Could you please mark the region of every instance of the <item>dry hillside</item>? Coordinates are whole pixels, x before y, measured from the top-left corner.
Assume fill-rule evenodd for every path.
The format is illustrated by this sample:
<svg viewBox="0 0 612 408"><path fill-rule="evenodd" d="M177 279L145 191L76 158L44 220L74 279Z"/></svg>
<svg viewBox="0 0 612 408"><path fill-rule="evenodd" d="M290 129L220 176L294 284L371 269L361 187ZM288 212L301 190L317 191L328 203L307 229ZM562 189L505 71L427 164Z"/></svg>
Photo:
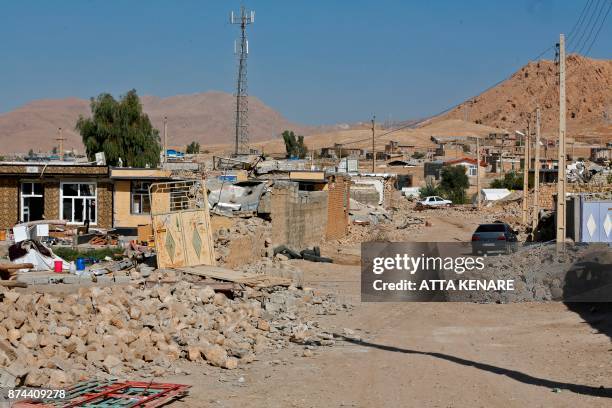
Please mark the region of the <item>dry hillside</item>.
<svg viewBox="0 0 612 408"><path fill-rule="evenodd" d="M558 131L559 100L557 67L553 61L543 60L527 64L501 84L464 103L447 113L434 118L430 122L435 122L450 119L465 119L490 126L510 129L525 129L529 112L534 111L537 105L541 106L543 131L545 135L556 135ZM600 136L612 138L612 64L612 60L598 60L570 54L567 58L567 82L566 86L567 100L567 125L569 135L585 141L589 139L598 140Z"/></svg>
<svg viewBox="0 0 612 408"><path fill-rule="evenodd" d="M143 108L158 129L162 129L164 115L168 116L169 144L177 146L187 144L193 140L199 141L202 145L223 143L233 141L233 131L235 100L231 94L219 92L208 92L195 94L174 96L165 98L150 96L142 96ZM52 100L37 100L17 109L0 115L0 153L26 152L31 148L37 151L49 151L56 145L57 129L62 126L66 139L65 148L74 148L81 152L83 148L80 137L74 128L78 115L90 115L89 101L75 98ZM250 97L250 134L253 141L272 139L286 129L292 129L302 133L312 132L312 128L291 123L274 110L255 97Z"/></svg>
<svg viewBox="0 0 612 408"><path fill-rule="evenodd" d="M499 130L492 127L456 119L450 119L430 123L418 128L409 128L384 135L389 130L377 129L375 142L377 150L382 149L390 140L397 141L403 144L410 144L421 147L431 147L435 146L431 141L431 136L484 136ZM324 147L329 147L337 143L343 144L347 147L357 147L371 150L371 129L364 128L327 132L305 136L305 143L311 151ZM263 148L265 152L274 153L284 152L284 144L281 138L254 144L259 148ZM214 146L215 150L226 150L228 146Z"/></svg>

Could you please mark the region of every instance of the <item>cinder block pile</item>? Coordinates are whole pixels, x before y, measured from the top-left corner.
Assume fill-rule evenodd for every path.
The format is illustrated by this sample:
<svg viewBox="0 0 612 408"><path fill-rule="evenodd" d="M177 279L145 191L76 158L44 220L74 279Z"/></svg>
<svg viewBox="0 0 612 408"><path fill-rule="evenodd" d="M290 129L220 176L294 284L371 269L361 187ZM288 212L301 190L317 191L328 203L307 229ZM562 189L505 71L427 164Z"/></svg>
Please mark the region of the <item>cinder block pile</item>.
<svg viewBox="0 0 612 408"><path fill-rule="evenodd" d="M208 287L185 282L148 288L129 286L79 288L78 293L59 295L10 291L0 286L0 387L19 385L57 387L92 378L136 378L157 377L176 373L175 364L180 359L206 363L227 369L233 369L254 360L256 354L268 349L288 347L292 343L315 347L333 344L333 336L319 328L317 322L306 320L304 316L331 313L347 307L336 303L332 297L321 297L307 290L273 288L264 291L249 289L236 299L230 299Z"/></svg>

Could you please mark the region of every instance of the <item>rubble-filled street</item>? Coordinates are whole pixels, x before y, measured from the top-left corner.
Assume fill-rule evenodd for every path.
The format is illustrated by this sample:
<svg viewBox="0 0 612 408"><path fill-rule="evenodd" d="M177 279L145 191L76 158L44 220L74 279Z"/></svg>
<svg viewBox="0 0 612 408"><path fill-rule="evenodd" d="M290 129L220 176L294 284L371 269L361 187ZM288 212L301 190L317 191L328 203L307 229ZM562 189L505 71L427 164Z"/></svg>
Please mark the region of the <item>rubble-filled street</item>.
<svg viewBox="0 0 612 408"><path fill-rule="evenodd" d="M360 303L360 244L367 241L427 241L433 234L441 241L467 241L483 217L470 208L416 210L406 202L386 212L385 220L375 224L352 224L348 236L323 243L320 254L334 263L313 262L271 251L270 222L256 218L234 219L214 233L216 249L232 247L232 241L262 236L260 257L235 267L240 274L283 278L281 287L272 283L226 284L189 270L159 269L141 264L124 272L127 279L97 283L83 279L74 284L34 285L19 289L0 288L2 323L0 327L0 366L4 366L3 381L33 387L63 387L94 378L104 381L114 378L191 385L189 393L174 404L189 407L280 406L315 407L324 404L335 406L387 406L412 398L427 406L465 405L490 406L506 400L506 405L606 406L612 365L600 356L609 354L610 326L605 307L577 308L559 303L518 303L498 305L492 297L485 305L465 303ZM513 203L486 209L487 220L516 220ZM473 384L487 384L486 392L462 392ZM513 263L533 262L518 256ZM218 259L221 264L232 262L230 257Z"/></svg>
<svg viewBox="0 0 612 408"><path fill-rule="evenodd" d="M497 2L333 2L325 1L243 4L210 1L150 2L93 0L52 2L7 2L3 6L0 111L0 408L342 408L611 407L612 396L612 64L610 49L612 0Z"/></svg>

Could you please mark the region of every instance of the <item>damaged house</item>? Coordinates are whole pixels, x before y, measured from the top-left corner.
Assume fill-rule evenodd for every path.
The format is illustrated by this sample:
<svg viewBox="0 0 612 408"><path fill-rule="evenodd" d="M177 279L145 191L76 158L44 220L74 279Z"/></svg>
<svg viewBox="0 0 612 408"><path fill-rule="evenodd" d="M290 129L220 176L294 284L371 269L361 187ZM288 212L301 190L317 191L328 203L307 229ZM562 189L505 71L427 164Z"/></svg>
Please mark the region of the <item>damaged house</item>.
<svg viewBox="0 0 612 408"><path fill-rule="evenodd" d="M63 219L72 225L83 225L87 220L92 227L111 228L113 223L113 187L107 166L69 163L43 163L34 165L20 162L0 162L0 228L7 229L19 222L35 221L44 219L51 220Z"/></svg>
<svg viewBox="0 0 612 408"><path fill-rule="evenodd" d="M286 245L295 249L301 249L320 242L325 239L337 239L347 234L349 222L350 178L344 175L326 175L322 172L292 172L290 180L278 180L274 182L270 196L270 215L272 222L272 237L274 245Z"/></svg>
<svg viewBox="0 0 612 408"><path fill-rule="evenodd" d="M105 229L117 228L129 235L134 235L139 225L150 224L150 210L149 187L153 182L166 181L172 179L170 170L138 168L112 168L100 165L65 163L43 163L34 165L21 162L0 163L0 229L11 229L16 223L41 220L66 220L68 225L78 226L83 225L88 221L90 226Z"/></svg>

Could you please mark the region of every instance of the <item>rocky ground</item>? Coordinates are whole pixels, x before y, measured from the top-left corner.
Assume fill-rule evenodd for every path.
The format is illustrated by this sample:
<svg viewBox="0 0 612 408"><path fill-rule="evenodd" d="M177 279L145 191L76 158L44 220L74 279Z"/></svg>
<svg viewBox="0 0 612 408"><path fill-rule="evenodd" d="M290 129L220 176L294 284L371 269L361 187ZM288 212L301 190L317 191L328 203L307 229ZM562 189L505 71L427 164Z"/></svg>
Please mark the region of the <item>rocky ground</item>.
<svg viewBox="0 0 612 408"><path fill-rule="evenodd" d="M14 385L43 386L65 386L90 378L137 377L152 378L182 372L175 365L180 359L195 362L203 361L228 370L251 363L263 350L286 348L293 344L302 346L306 354L310 348L334 345L333 336L317 323L317 316L349 309L350 305L337 303L334 296L309 289L273 287L259 290L246 288L228 296L211 288L179 280L174 284L159 283L149 288L139 282L123 286L80 288L77 293L57 294L0 289L0 364L13 377Z"/></svg>
<svg viewBox="0 0 612 408"><path fill-rule="evenodd" d="M190 384L190 394L171 406L267 407L374 406L560 406L607 406L612 396L611 315L598 308L579 309L559 303L486 304L466 303L360 303L359 245L370 239L405 241L468 241L477 224L516 216L511 203L505 210L488 209L479 214L465 207L417 212L410 205L393 211L388 222L365 226L351 225L350 237L322 244L322 254L334 258L334 264L289 260L264 251L258 259L237 269L252 272L273 271L278 276L301 276L300 287L216 291L199 280L160 271L135 272L132 284L45 293L29 289L0 290L0 364L16 383L35 386L61 386L84 379L117 377L127 379ZM216 246L230 244L232 236L255 233L267 227L259 221L244 221L216 236ZM537 267L532 258L522 257L515 265Z"/></svg>
<svg viewBox="0 0 612 408"><path fill-rule="evenodd" d="M375 407L394 406L417 407L607 407L612 397L612 319L600 309L576 310L559 302L547 303L483 304L467 303L359 303L359 267L352 265L322 265L301 261L290 262L304 271L306 284L356 305L351 310L320 316L320 323L334 334L335 346L314 348L306 354L301 347L270 349L258 355L253 363L228 371L201 364L186 363L190 374L170 375L162 379L193 385L189 396L175 406L194 408L203 406L222 407Z"/></svg>

